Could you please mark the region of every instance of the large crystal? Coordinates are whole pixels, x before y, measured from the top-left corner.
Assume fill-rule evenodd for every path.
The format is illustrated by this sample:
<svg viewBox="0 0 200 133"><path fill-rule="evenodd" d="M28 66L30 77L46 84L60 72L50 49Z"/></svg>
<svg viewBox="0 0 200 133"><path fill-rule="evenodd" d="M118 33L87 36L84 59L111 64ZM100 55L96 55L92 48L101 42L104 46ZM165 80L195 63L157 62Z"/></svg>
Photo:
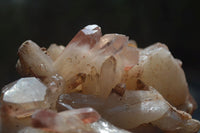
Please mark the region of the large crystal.
<svg viewBox="0 0 200 133"><path fill-rule="evenodd" d="M47 87L43 84L37 79L33 77L29 78L23 78L17 81L9 86L6 86L3 90L3 100L4 102L8 102L18 104L20 104L32 102L44 101L46 93Z"/></svg>
<svg viewBox="0 0 200 133"><path fill-rule="evenodd" d="M40 80L34 77L31 77L27 78L22 78L4 87L2 93L2 106L3 108L8 110L11 116L20 116L24 113L27 113L36 109L37 109L49 106L48 105L45 101L46 92L47 88Z"/></svg>
<svg viewBox="0 0 200 133"><path fill-rule="evenodd" d="M2 98L1 104L1 108L2 128L2 132L11 132L9 133L16 131L24 126L29 125L30 123L29 116L36 110L42 108L49 108L50 105L47 103L46 98L46 93L47 87L38 79L34 77L30 77L28 78L23 78L10 84L6 86L2 89L2 93L1 100Z"/></svg>

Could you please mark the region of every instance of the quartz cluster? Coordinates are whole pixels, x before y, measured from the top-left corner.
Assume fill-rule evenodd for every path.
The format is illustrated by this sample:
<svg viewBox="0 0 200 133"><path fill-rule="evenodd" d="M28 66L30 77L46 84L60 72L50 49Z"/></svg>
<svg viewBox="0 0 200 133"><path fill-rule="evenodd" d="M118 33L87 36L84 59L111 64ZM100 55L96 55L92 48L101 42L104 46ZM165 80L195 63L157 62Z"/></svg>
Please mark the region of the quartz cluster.
<svg viewBox="0 0 200 133"><path fill-rule="evenodd" d="M196 103L190 94L181 61L174 58L165 44L157 43L143 49L137 47L135 41L129 39L127 36L119 34L108 34L102 35L100 26L95 25L88 25L78 32L65 48L63 45L52 44L48 49L39 47L37 44L29 40L23 43L18 50L18 54L19 58L16 65L17 71L24 77L3 87L1 92L0 131L3 133L97 133L127 133L131 132L138 133L154 133L158 132L183 133L194 133L199 131L200 127L200 122L191 117L192 112L197 108Z"/></svg>

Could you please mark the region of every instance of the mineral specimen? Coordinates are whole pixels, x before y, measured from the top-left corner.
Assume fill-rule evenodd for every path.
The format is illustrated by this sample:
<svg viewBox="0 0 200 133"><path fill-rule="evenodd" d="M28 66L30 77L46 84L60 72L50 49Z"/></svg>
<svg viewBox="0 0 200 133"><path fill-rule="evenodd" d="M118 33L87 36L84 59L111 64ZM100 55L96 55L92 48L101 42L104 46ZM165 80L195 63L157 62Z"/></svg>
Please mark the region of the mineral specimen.
<svg viewBox="0 0 200 133"><path fill-rule="evenodd" d="M24 78L23 78L4 87L1 94L1 132L6 133L14 133L19 131L19 133L58 133L78 132L83 133L127 133L130 131L139 133L152 132L169 132L192 133L198 132L200 128L200 122L191 118L191 114L197 108L195 100L190 95L184 72L182 68L182 62L174 58L165 44L157 43L143 49L137 48L137 44L124 35L118 34L108 34L102 35L100 26L95 25L88 25L77 33L74 38L65 46L53 44L48 48L41 48L35 43L29 40L23 43L18 50L19 59L16 64L17 70ZM100 115L95 111L96 109ZM130 130L126 131L122 129ZM124 129L116 128L119 127Z"/></svg>

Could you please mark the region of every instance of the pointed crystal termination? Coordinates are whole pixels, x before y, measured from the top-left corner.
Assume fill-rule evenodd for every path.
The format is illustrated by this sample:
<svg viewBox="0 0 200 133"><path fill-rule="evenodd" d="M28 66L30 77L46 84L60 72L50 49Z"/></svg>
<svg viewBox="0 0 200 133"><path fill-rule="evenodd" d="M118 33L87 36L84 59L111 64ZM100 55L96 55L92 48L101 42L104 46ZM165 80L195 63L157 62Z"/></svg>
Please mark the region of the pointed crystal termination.
<svg viewBox="0 0 200 133"><path fill-rule="evenodd" d="M53 65L57 72L59 74L67 81L75 75L79 73L84 73L88 71L88 69L87 64L91 64L93 57L94 53L91 53L89 52L94 45L96 45L99 40L101 36L101 29L99 26L95 25L90 25L88 26L87 26L82 30L79 31L76 36L72 39L64 50L60 55L54 62Z"/></svg>
<svg viewBox="0 0 200 133"><path fill-rule="evenodd" d="M102 35L101 31L101 27L97 26L99 25L93 24L95 25L89 25L85 27L77 33L73 39L72 39L68 45L71 45L75 44L79 46L84 45L89 45L91 49L96 43L97 43Z"/></svg>

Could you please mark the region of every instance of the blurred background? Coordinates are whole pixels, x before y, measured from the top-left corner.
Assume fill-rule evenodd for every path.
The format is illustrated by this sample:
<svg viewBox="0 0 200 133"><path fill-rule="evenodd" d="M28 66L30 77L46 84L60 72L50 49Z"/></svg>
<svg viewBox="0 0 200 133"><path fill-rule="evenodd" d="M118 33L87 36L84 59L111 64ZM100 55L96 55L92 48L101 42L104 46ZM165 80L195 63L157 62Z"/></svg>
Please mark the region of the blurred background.
<svg viewBox="0 0 200 133"><path fill-rule="evenodd" d="M124 34L135 40L138 44L139 47L144 47L157 42L161 42L167 44L170 50L175 57L181 59L183 62L183 67L185 71L189 86L193 95L200 105L200 46L199 42L200 36L200 11L199 4L193 0L114 0L73 0L75 1L63 0L56 1L50 0L0 0L0 58L1 62L0 69L0 86L1 88L6 84L19 78L15 69L15 65L17 60L17 52L18 48L24 41L29 39L34 41L41 46L47 47L52 43L66 45L80 29L89 24L97 24L102 27L103 34L108 33L119 33ZM199 109L194 114L195 118L200 120Z"/></svg>

